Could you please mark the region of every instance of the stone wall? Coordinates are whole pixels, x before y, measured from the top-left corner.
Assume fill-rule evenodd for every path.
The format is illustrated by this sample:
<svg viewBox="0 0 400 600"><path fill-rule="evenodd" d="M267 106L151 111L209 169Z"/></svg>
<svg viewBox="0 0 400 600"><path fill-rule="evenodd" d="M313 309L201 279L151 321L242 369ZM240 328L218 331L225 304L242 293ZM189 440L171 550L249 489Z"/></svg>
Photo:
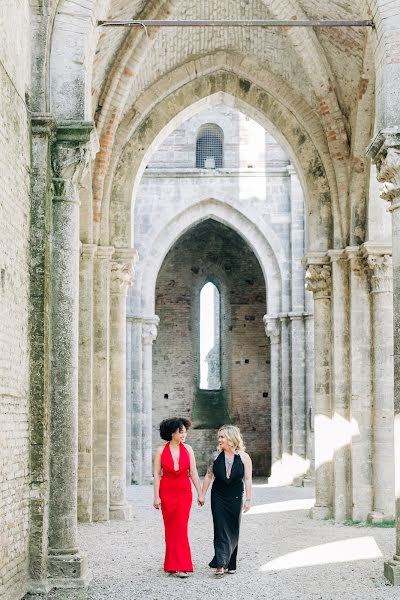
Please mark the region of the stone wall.
<svg viewBox="0 0 400 600"><path fill-rule="evenodd" d="M270 459L269 345L265 335L262 318L265 313L265 283L261 269L255 256L239 235L223 225L212 220L207 220L190 230L175 244L166 257L157 280L156 295L156 312L160 318L157 338L153 346L153 446L159 445L158 426L161 419L171 415L188 416L193 419L194 428L189 437L197 456L200 474L203 474L207 457L215 447L216 429L225 422L235 423L240 427L253 460L255 474L262 476L269 475ZM199 298L202 287L209 279L220 289L221 323L221 390L200 390L199 379L200 366L199 345L200 326L199 317L200 309Z"/></svg>
<svg viewBox="0 0 400 600"><path fill-rule="evenodd" d="M20 597L26 592L28 575L29 444L29 397L28 306L29 283L28 256L29 244L30 189L29 172L30 165L29 128L29 117L26 104L30 83L30 59L29 2L21 0L15 3L8 2L0 6L0 22L6 23L0 37L0 307L0 546L0 597L9 600Z"/></svg>

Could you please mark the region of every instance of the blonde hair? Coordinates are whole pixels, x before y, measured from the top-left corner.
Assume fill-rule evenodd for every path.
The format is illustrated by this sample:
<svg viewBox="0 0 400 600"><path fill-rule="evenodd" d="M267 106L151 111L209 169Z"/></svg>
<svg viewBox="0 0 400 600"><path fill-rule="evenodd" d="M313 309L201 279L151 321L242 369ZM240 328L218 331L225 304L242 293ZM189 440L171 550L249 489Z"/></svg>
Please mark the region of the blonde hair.
<svg viewBox="0 0 400 600"><path fill-rule="evenodd" d="M223 432L228 440L232 445L235 451L244 452L245 448L242 436L240 432L239 428L233 425L224 425L218 429L218 433ZM216 448L219 449L219 446Z"/></svg>

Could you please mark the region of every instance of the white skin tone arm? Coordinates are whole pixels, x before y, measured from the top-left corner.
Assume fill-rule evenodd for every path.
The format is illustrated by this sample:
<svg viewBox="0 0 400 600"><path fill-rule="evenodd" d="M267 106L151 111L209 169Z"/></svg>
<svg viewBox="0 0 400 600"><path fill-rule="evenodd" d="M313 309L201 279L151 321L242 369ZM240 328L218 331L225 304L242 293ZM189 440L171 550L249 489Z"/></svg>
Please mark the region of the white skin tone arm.
<svg viewBox="0 0 400 600"><path fill-rule="evenodd" d="M159 494L160 483L161 475L161 455L164 447L159 447L156 452L154 460L154 478L153 482L154 492L154 500L153 505L155 509L160 509L161 505Z"/></svg>
<svg viewBox="0 0 400 600"><path fill-rule="evenodd" d="M189 452L190 458L190 466L189 475L196 490L198 495L198 503L203 506L204 503L203 494L202 494L200 482L197 469L195 457L192 447L185 443L185 446Z"/></svg>
<svg viewBox="0 0 400 600"><path fill-rule="evenodd" d="M252 462L249 455L246 453L242 453L242 458L244 465L244 472L245 494L245 501L243 507L244 514L250 510L250 505L252 497Z"/></svg>
<svg viewBox="0 0 400 600"><path fill-rule="evenodd" d="M211 457L208 463L207 467L207 471L203 481L202 492L204 499L208 489L214 478L213 471L213 465L214 461L213 457Z"/></svg>

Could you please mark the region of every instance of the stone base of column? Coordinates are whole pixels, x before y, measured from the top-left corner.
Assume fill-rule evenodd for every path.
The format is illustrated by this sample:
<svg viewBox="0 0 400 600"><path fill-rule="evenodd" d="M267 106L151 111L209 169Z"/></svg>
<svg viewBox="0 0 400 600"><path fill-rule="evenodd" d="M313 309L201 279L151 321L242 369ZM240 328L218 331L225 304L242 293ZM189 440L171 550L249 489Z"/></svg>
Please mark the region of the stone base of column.
<svg viewBox="0 0 400 600"><path fill-rule="evenodd" d="M326 520L332 518L332 508L328 506L320 506L316 505L310 509L310 514L309 512L310 518L311 518L315 520Z"/></svg>
<svg viewBox="0 0 400 600"><path fill-rule="evenodd" d="M28 590L29 594L45 594L49 593L52 588L52 585L48 579L42 580L44 579L40 580L30 580L28 584Z"/></svg>
<svg viewBox="0 0 400 600"><path fill-rule="evenodd" d="M306 488L315 488L315 477L305 477L303 480L303 487Z"/></svg>
<svg viewBox="0 0 400 600"><path fill-rule="evenodd" d="M48 573L50 586L59 589L70 589L83 588L87 587L91 579L91 574L88 569L87 556L80 552L75 554L59 555L49 555L48 562Z"/></svg>
<svg viewBox="0 0 400 600"><path fill-rule="evenodd" d="M110 506L109 512L109 516L110 520L131 520L132 518L132 509L131 505L127 504L126 505L120 506Z"/></svg>
<svg viewBox="0 0 400 600"><path fill-rule="evenodd" d="M384 575L393 586L397 586L400 585L400 556L394 555L392 560L385 561L384 566Z"/></svg>
<svg viewBox="0 0 400 600"><path fill-rule="evenodd" d="M292 485L295 487L303 487L304 483L304 478L303 476L293 477L293 481Z"/></svg>
<svg viewBox="0 0 400 600"><path fill-rule="evenodd" d="M387 515L383 513L376 511L372 511L374 512L369 513L367 520L369 522L375 525L377 524L381 524L389 521L393 521L395 516L391 515Z"/></svg>

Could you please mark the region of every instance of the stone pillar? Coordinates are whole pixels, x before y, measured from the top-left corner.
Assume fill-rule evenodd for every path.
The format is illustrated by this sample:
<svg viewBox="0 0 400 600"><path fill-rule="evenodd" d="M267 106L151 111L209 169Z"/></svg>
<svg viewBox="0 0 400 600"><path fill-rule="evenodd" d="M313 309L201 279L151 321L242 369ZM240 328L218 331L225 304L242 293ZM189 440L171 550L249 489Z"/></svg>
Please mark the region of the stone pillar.
<svg viewBox="0 0 400 600"><path fill-rule="evenodd" d="M333 489L333 454L334 450L332 437L331 406L331 267L328 263L329 259L325 254L314 254L307 256L306 284L308 290L314 293L314 349L315 353L314 364L315 404L314 427L315 449L315 469L316 501L315 505L311 510L311 517L318 519L326 519L332 517Z"/></svg>
<svg viewBox="0 0 400 600"><path fill-rule="evenodd" d="M48 292L50 284L52 209L50 154L50 143L55 130L55 123L51 115L32 113L31 123L32 135L31 143L32 153L32 178L30 220L30 480L29 535L29 591L33 593L47 593L51 587L47 575L49 479L49 438L50 384L50 355L49 348L51 337L51 298Z"/></svg>
<svg viewBox="0 0 400 600"><path fill-rule="evenodd" d="M129 317L131 345L131 363L128 369L128 373L131 373L131 398L127 401L131 403L131 468L131 483L138 484L142 482L143 469L142 458L143 416L143 354L142 329L143 319L140 317Z"/></svg>
<svg viewBox="0 0 400 600"><path fill-rule="evenodd" d="M365 264L360 255L360 246L345 248L349 263L350 319L350 335L351 393L351 440L352 500L352 520L365 522L372 508L372 405L371 378L371 333L369 295Z"/></svg>
<svg viewBox="0 0 400 600"><path fill-rule="evenodd" d="M400 129L380 130L367 149L367 153L377 165L378 181L384 184L381 193L382 199L391 203L390 209L392 214L392 253L393 281L394 363L394 448L395 482L396 544L395 553L392 560L385 562L384 574L393 585L400 585L400 337L399 333L400 327Z"/></svg>
<svg viewBox="0 0 400 600"><path fill-rule="evenodd" d="M136 252L132 249L119 249L115 252L111 265L110 308L110 478L110 506L109 513L110 519L131 519L131 508L128 504L126 493L126 300L128 287L132 285L134 263L136 259Z"/></svg>
<svg viewBox="0 0 400 600"><path fill-rule="evenodd" d="M92 244L82 244L80 255L79 284L79 356L78 389L79 398L78 411L78 520L82 522L92 522L93 484L93 263L96 246Z"/></svg>
<svg viewBox="0 0 400 600"><path fill-rule="evenodd" d="M143 466L142 479L142 483L148 483L152 481L153 474L152 463L152 343L156 339L159 320L158 315L153 317L143 319L142 328L143 354L143 374L142 385L143 411L142 444L142 462Z"/></svg>
<svg viewBox="0 0 400 600"><path fill-rule="evenodd" d="M93 347L94 355L93 366L94 388L93 458L93 521L104 521L109 519L109 397L110 393L109 382L110 365L109 360L109 330L110 308L110 262L115 248L106 246L98 246L96 252L94 264L94 340Z"/></svg>
<svg viewBox="0 0 400 600"><path fill-rule="evenodd" d="M334 453L333 471L334 481L334 517L336 521L343 521L351 518L352 509L351 480L351 444L350 409L350 376L349 299L348 264L346 252L342 250L330 250L328 254L331 260L332 282L332 300L331 305L332 317L332 422L335 448Z"/></svg>
<svg viewBox="0 0 400 600"><path fill-rule="evenodd" d="M81 587L86 585L88 576L85 556L78 550L77 527L78 419L78 338L79 308L79 201L78 184L87 159L84 145L89 141L93 123L69 123L58 126L56 139L52 151L53 189L53 224L52 279L51 407L50 416L50 480L48 573L53 585L58 588Z"/></svg>
<svg viewBox="0 0 400 600"><path fill-rule="evenodd" d="M270 376L271 386L270 391L271 413L271 474L268 482L273 483L278 479L282 461L281 440L280 398L280 357L281 353L280 344L281 339L280 334L280 322L278 316L265 315L263 319L266 333L270 342Z"/></svg>
<svg viewBox="0 0 400 600"><path fill-rule="evenodd" d="M306 415L305 392L305 341L304 312L299 313L289 313L290 323L291 357L291 385L292 407L292 457L293 465L292 470L295 484L301 485L304 477L308 470L309 464L306 460Z"/></svg>
<svg viewBox="0 0 400 600"><path fill-rule="evenodd" d="M281 419L282 457L283 463L289 466L289 460L292 450L292 421L291 390L290 350L290 341L289 320L287 314L279 314L281 325Z"/></svg>
<svg viewBox="0 0 400 600"><path fill-rule="evenodd" d="M373 511L370 516L370 520L375 523L394 519L394 458L393 435L393 288L391 248L378 248L376 244L367 244L362 245L370 273L372 329L372 383L373 405Z"/></svg>
<svg viewBox="0 0 400 600"><path fill-rule="evenodd" d="M314 448L314 355L314 313L313 302L311 293L307 291L306 296L305 331L305 392L306 414L306 458L309 465L309 470L307 475L303 481L303 486L311 487L315 485L315 471Z"/></svg>

